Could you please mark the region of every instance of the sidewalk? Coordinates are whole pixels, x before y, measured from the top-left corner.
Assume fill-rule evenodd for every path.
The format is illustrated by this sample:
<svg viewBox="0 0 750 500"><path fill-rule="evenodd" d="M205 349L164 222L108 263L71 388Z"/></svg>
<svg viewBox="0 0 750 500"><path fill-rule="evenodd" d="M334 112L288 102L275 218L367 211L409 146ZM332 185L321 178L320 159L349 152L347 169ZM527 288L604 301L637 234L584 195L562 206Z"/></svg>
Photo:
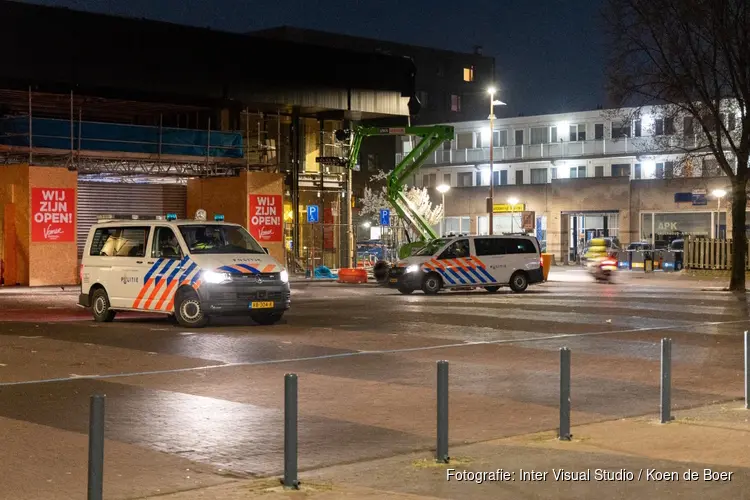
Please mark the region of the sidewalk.
<svg viewBox="0 0 750 500"><path fill-rule="evenodd" d="M79 294L81 289L80 285L74 284L69 285L51 286L40 286L36 287L22 286L0 286L0 294L6 294L10 295L15 294L49 294L72 293Z"/></svg>
<svg viewBox="0 0 750 500"><path fill-rule="evenodd" d="M163 500L228 500L277 497L329 499L418 499L459 498L463 500L484 499L550 498L561 499L631 499L676 497L690 499L725 498L750 499L750 455L746 452L750 439L750 410L745 410L741 401L676 412L676 421L662 425L652 416L602 422L572 428L573 441L557 441L555 432L525 435L477 444L451 447L452 464L436 464L429 453L412 454L369 462L338 466L300 474L301 487L300 491L286 491L280 485L279 478L235 481L218 486L159 496ZM484 475L484 481L455 479L463 471L493 473ZM560 469L570 472L588 472L575 480L556 479L555 472ZM500 468L506 475L505 480L495 480ZM454 475L448 481L447 474L451 468Z"/></svg>

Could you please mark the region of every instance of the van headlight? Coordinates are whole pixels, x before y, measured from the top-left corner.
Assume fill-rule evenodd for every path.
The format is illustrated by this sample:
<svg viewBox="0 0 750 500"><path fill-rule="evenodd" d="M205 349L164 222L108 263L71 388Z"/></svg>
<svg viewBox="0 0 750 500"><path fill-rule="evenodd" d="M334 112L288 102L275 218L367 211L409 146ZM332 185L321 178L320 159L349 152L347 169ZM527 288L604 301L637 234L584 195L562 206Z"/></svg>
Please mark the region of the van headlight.
<svg viewBox="0 0 750 500"><path fill-rule="evenodd" d="M202 281L206 283L213 284L220 284L225 283L231 281L230 274L225 272L203 271L202 276Z"/></svg>
<svg viewBox="0 0 750 500"><path fill-rule="evenodd" d="M411 265L407 267L405 271L407 273L413 273L418 271L419 270L419 266L417 265Z"/></svg>
<svg viewBox="0 0 750 500"><path fill-rule="evenodd" d="M287 283L289 279L288 271L286 270L282 270L280 273L280 279L282 283Z"/></svg>

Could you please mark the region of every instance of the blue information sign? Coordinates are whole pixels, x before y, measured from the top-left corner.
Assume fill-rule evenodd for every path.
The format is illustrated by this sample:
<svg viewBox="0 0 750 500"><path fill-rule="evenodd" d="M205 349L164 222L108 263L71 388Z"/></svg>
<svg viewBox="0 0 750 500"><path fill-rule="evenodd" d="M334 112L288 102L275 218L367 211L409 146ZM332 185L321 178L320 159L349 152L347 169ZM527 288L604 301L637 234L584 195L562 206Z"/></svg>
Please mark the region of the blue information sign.
<svg viewBox="0 0 750 500"><path fill-rule="evenodd" d="M383 226L389 226L390 224L390 210L386 209L381 209L380 212L380 225Z"/></svg>
<svg viewBox="0 0 750 500"><path fill-rule="evenodd" d="M318 223L319 221L319 207L316 205L308 205L307 208L307 222L310 223Z"/></svg>

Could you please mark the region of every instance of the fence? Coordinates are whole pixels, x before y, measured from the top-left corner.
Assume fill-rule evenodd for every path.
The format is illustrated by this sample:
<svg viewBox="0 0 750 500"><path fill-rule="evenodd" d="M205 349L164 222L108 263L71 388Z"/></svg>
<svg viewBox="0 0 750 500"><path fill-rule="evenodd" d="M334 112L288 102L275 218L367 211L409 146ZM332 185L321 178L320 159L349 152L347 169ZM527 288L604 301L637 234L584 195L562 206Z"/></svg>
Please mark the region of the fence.
<svg viewBox="0 0 750 500"><path fill-rule="evenodd" d="M299 489L299 425L298 376L294 373L286 373L284 377L283 448L283 475L281 482L285 489ZM90 397L88 484L88 500L103 500L104 473L104 434L105 396L96 394ZM449 361L440 359L437 363L436 393L436 421L435 430L436 444L433 458L438 463L450 463L449 442ZM573 436L571 432L571 390L573 386L571 378L571 349L562 346L559 350L559 425L557 429L557 439L561 441L571 441ZM662 338L660 344L661 349L659 377L659 420L662 425L675 420L672 410L672 338ZM750 409L750 333L744 331L744 398L743 405L744 409ZM658 404L654 399L654 408Z"/></svg>
<svg viewBox="0 0 750 500"><path fill-rule="evenodd" d="M287 251L287 267L298 273L314 272L317 267L324 266L331 269L336 269L342 267L346 261L346 254L348 231L348 225L339 223L325 222L322 215L320 223L299 223L298 228L299 241L298 241L299 249ZM289 250L295 228L293 224L287 223L284 228ZM327 219L331 213L326 209L325 215Z"/></svg>
<svg viewBox="0 0 750 500"><path fill-rule="evenodd" d="M732 268L732 250L733 240L729 239L697 238L689 237L685 239L684 252L684 269L690 269L713 270L728 270ZM750 270L750 256L746 251L745 266L745 270Z"/></svg>
<svg viewBox="0 0 750 500"><path fill-rule="evenodd" d="M322 222L316 223L300 222L297 227L300 248L296 251L287 251L287 267L297 273L313 272L317 267L324 266L334 270L345 266L347 262L347 255L348 225L344 223L330 222L325 220L341 220L335 213L326 208L320 218ZM392 261L397 259L397 245L390 235L374 240L364 237L365 231L359 226L355 225L353 229L355 238L355 253L356 267L372 268L377 261L382 260ZM286 249L289 250L295 229L295 225L288 222L285 226Z"/></svg>

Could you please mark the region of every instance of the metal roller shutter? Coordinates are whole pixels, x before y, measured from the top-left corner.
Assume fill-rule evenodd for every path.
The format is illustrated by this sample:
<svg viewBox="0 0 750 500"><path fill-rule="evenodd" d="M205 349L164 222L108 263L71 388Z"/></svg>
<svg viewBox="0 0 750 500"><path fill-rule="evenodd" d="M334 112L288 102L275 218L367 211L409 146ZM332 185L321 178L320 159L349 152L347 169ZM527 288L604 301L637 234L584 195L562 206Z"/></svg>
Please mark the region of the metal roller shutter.
<svg viewBox="0 0 750 500"><path fill-rule="evenodd" d="M186 185L168 184L141 184L86 182L80 182L78 186L77 201L77 235L78 257L82 256L83 248L91 226L95 224L99 215L115 214L162 215L169 213L176 213L179 218L186 218L187 190Z"/></svg>

